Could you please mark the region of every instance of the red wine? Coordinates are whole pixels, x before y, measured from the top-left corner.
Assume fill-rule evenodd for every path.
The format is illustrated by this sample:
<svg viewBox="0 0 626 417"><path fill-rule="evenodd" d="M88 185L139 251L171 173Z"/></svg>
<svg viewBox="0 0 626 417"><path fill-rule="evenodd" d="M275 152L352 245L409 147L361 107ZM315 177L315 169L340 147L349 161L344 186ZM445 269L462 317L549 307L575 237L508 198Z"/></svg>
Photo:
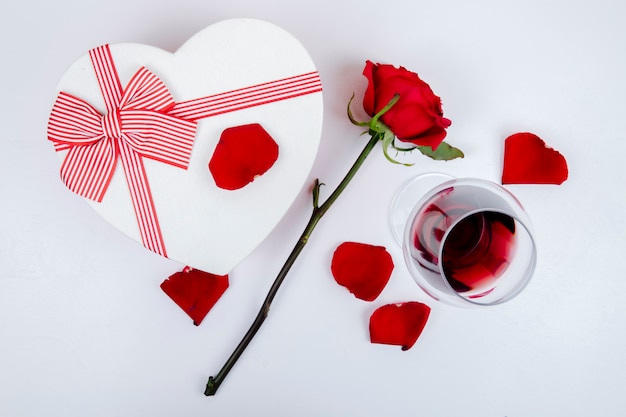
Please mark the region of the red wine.
<svg viewBox="0 0 626 417"><path fill-rule="evenodd" d="M435 299L455 305L494 305L508 300L518 294L525 286L532 275L537 260L532 232L528 227L529 221L518 200L505 189L494 183L477 179L459 179L443 183L424 195L415 207L405 230L403 250L409 271L420 287Z"/></svg>
<svg viewBox="0 0 626 417"><path fill-rule="evenodd" d="M506 269L509 264L515 244L515 220L509 216L495 211L483 211L472 214L458 222L449 232L443 246L441 264L445 276L452 288L459 293L472 293L471 298L484 296L492 290L496 281Z"/></svg>

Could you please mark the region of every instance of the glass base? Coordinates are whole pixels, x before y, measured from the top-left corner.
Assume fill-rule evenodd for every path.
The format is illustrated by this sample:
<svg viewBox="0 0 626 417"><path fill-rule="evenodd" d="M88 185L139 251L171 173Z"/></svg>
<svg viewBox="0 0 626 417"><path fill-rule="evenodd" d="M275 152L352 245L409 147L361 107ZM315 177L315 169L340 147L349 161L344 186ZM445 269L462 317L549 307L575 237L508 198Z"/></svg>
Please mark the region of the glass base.
<svg viewBox="0 0 626 417"><path fill-rule="evenodd" d="M409 216L417 203L424 195L435 187L447 181L454 179L454 177L443 173L434 172L421 174L415 177L410 180L400 188L392 200L389 212L389 219L391 231L394 238L398 245L402 246L404 232Z"/></svg>

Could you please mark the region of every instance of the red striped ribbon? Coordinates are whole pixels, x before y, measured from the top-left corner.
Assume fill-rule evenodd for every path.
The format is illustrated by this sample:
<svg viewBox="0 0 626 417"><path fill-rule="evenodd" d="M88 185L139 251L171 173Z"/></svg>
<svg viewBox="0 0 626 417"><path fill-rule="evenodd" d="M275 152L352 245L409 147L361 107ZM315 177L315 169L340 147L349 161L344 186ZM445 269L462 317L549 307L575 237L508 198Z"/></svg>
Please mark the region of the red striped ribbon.
<svg viewBox="0 0 626 417"><path fill-rule="evenodd" d="M184 102L176 103L170 113L193 121L229 112L241 110L252 107L322 91L321 83L318 72L311 72L300 75L226 92Z"/></svg>
<svg viewBox="0 0 626 417"><path fill-rule="evenodd" d="M53 142L57 151L68 150L61 167L61 178L70 190L88 199L102 201L114 173L118 157L122 163L143 244L146 248L167 257L165 246L143 162L144 157L184 169L188 167L197 127L196 120L323 91L318 72L312 72L239 89L202 98L176 103L163 81L144 67L139 69L123 89L108 44L89 51L98 83L108 112L103 115L84 100L63 92L59 93L50 115L48 126L48 138Z"/></svg>

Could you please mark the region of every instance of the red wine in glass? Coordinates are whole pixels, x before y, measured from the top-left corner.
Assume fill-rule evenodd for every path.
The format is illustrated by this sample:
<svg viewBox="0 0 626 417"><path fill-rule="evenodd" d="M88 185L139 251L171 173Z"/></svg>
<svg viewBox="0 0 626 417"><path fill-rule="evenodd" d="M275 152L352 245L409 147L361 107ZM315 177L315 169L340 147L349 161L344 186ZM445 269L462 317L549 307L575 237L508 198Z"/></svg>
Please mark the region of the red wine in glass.
<svg viewBox="0 0 626 417"><path fill-rule="evenodd" d="M509 264L509 258L514 255L515 239L515 219L505 214L492 211L484 211L475 213L463 218L451 229L443 246L441 263L445 278L453 289L459 293L468 293L473 298L484 296L493 289L497 279L505 272Z"/></svg>
<svg viewBox="0 0 626 417"><path fill-rule="evenodd" d="M528 221L518 201L507 191L496 184L481 180L469 179L451 180L435 189L425 196L415 209L405 232L405 258L414 277L420 286L436 299L453 299L455 304L464 303L483 305L496 304L506 300L517 294L529 279L535 265L535 249L532 234L522 219Z"/></svg>

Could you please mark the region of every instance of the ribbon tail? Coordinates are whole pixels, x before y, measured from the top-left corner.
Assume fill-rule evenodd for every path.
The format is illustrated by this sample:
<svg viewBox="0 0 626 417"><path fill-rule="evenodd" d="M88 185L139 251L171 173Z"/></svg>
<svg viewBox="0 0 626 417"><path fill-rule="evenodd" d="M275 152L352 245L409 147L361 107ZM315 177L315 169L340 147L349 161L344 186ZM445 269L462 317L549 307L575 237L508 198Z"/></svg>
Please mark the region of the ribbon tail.
<svg viewBox="0 0 626 417"><path fill-rule="evenodd" d="M162 256L167 257L164 241L159 224L153 199L142 159L124 140L119 141L120 147L120 155L128 185L143 245L148 249Z"/></svg>
<svg viewBox="0 0 626 417"><path fill-rule="evenodd" d="M75 193L85 198L100 202L102 201L115 170L116 162L116 150L114 144L108 139L103 139L89 146L74 146L70 148L62 164L60 172L62 180L69 189Z"/></svg>

